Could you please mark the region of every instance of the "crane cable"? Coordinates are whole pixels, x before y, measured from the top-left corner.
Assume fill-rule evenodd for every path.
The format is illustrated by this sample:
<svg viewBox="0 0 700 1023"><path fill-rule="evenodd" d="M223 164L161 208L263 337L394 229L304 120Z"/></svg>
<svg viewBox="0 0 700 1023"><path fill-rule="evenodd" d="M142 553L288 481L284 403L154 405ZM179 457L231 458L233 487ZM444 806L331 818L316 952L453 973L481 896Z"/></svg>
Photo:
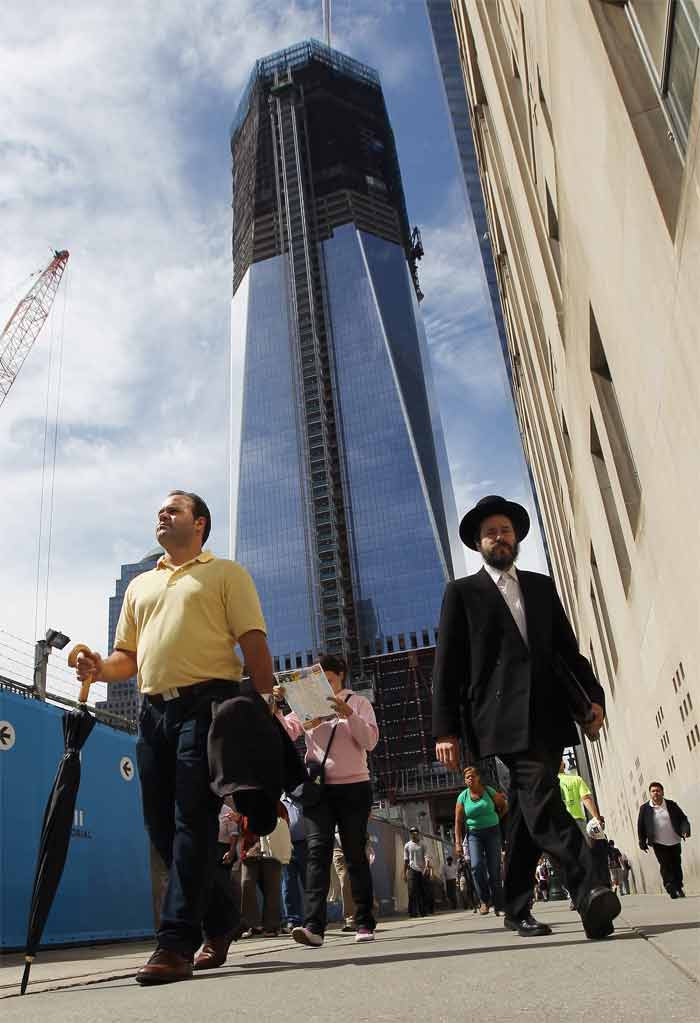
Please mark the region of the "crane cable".
<svg viewBox="0 0 700 1023"><path fill-rule="evenodd" d="M51 470L49 480L50 495L48 519L49 536L46 563L44 602L44 632L47 626L50 565L55 475L58 429L58 419L60 406L66 306L68 279L64 285L64 300L63 315L60 331L58 360L59 364L57 385L56 408L53 424L53 454L49 449L52 372L55 352L57 328L55 313L52 309L45 406L41 485L37 550L37 560L34 617L34 636L38 635L39 623L39 607L42 572L42 553L44 534L44 519L45 497L47 486L47 461L51 458Z"/></svg>

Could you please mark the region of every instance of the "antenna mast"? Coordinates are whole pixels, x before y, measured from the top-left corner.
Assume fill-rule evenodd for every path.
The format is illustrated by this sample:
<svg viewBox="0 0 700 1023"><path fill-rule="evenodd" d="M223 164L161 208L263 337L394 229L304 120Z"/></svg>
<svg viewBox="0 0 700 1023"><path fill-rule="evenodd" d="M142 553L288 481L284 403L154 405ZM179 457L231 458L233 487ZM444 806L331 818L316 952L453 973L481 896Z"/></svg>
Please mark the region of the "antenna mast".
<svg viewBox="0 0 700 1023"><path fill-rule="evenodd" d="M331 0L323 0L323 13L324 35L326 45L330 48L331 44Z"/></svg>

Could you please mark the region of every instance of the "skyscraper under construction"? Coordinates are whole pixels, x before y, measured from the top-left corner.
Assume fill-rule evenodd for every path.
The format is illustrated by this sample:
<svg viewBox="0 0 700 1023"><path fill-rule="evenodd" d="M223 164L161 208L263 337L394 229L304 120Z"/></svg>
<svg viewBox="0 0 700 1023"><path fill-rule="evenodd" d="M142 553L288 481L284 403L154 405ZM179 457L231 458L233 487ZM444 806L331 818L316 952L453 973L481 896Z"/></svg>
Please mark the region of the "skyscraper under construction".
<svg viewBox="0 0 700 1023"><path fill-rule="evenodd" d="M419 235L409 227L395 144L378 75L372 69L316 41L307 41L256 62L232 125L233 189L232 416L232 551L249 568L260 592L276 667L283 669L311 663L322 650L346 654L355 668L433 645L444 585L453 572L449 538L456 533L454 503L438 412L434 400L422 318L416 262L422 253ZM416 750L424 749L427 724L414 728ZM421 698L412 716L424 720Z"/></svg>

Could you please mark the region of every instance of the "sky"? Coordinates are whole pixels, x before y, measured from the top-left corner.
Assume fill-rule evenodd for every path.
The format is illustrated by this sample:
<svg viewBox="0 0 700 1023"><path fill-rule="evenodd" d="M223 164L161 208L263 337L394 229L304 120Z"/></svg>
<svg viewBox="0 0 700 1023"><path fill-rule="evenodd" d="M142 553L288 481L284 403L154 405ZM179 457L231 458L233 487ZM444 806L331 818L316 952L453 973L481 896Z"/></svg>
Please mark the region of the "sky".
<svg viewBox="0 0 700 1023"><path fill-rule="evenodd" d="M71 253L53 311L0 410L0 475L5 511L0 538L0 673L31 682L32 641L50 625L105 653L109 602L122 564L137 561L154 546L155 512L171 487L200 492L213 510L212 551L228 554L228 389L231 280L231 174L228 129L255 59L307 37L322 38L322 0L168 0L164 2L69 0L60 5L13 0L4 7L0 55L3 72L3 107L0 122L0 210L4 241L0 254L0 320L3 324L55 247ZM333 46L379 70L397 143L410 221L422 231L425 255L419 266L425 323L459 516L486 493L499 493L533 506L471 216L468 210L423 0L336 0L333 6ZM55 652L49 666L49 689L75 695L64 654ZM521 550L520 566L547 571L541 541L535 528ZM478 568L478 557L467 551L457 574Z"/></svg>

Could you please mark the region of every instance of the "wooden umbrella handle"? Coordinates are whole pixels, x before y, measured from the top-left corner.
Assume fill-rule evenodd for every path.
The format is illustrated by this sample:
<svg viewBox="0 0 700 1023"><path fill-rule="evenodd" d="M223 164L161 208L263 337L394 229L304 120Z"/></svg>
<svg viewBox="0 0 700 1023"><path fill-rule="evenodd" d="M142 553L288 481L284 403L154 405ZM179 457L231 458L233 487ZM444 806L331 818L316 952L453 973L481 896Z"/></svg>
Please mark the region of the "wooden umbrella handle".
<svg viewBox="0 0 700 1023"><path fill-rule="evenodd" d="M86 644L77 644L71 650L68 655L67 661L69 666L74 668L77 667L77 658L80 653L91 655L92 653L91 649ZM88 698L89 690L91 685L94 680L94 674L85 679L82 683L78 699L78 703L86 703Z"/></svg>

